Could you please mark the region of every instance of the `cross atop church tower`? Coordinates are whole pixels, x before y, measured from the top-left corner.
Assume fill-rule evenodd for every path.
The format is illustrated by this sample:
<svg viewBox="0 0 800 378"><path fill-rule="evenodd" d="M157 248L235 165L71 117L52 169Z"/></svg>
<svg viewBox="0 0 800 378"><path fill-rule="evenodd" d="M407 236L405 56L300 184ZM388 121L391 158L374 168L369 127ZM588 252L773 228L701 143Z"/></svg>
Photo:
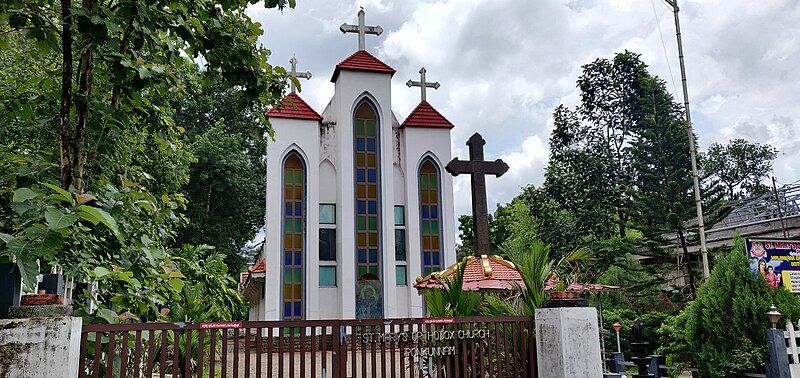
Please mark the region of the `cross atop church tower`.
<svg viewBox="0 0 800 378"><path fill-rule="evenodd" d="M291 69L289 73L290 78L291 77L309 79L313 76L309 71L303 72L296 72L296 66L298 62L297 59L294 57L290 59ZM290 85L291 91L293 94L296 90L294 82L290 79Z"/></svg>
<svg viewBox="0 0 800 378"><path fill-rule="evenodd" d="M340 30L344 33L358 33L359 50L365 50L365 34L373 34L377 36L383 33L383 29L379 26L369 26L365 25L365 13L363 7L358 13L358 25L353 25L344 23L340 26Z"/></svg>
<svg viewBox="0 0 800 378"><path fill-rule="evenodd" d="M410 88L413 86L417 86L421 88L421 101L426 102L426 88L438 89L441 85L437 82L429 83L426 80L426 70L424 67L419 71L420 75L420 81L414 81L410 80L405 84Z"/></svg>

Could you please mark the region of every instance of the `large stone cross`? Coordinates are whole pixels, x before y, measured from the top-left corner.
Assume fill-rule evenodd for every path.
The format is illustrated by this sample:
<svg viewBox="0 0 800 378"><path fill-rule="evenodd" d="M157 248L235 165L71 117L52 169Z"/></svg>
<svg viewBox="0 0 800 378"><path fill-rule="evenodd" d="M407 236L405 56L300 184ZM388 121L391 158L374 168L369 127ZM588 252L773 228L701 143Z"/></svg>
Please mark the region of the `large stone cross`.
<svg viewBox="0 0 800 378"><path fill-rule="evenodd" d="M492 175L499 177L508 171L509 166L500 159L493 161L484 161L484 153L483 149L486 142L479 133L474 133L467 142L470 157L468 161L459 160L455 158L448 163L445 170L454 176L461 174L471 174L472 207L475 251L476 256L489 255L489 229L485 175Z"/></svg>
<svg viewBox="0 0 800 378"><path fill-rule="evenodd" d="M426 89L429 88L437 89L441 86L438 82L428 83L426 80L426 70L424 67L419 71L420 75L420 81L416 81L408 80L406 84L410 89L413 86L417 86L421 88L421 101L426 101Z"/></svg>
<svg viewBox="0 0 800 378"><path fill-rule="evenodd" d="M379 26L365 26L365 13L362 8L358 13L358 25L353 25L344 23L340 26L340 30L344 33L358 33L359 50L365 50L365 34L373 34L377 36L383 33L383 29Z"/></svg>
<svg viewBox="0 0 800 378"><path fill-rule="evenodd" d="M296 58L294 57L290 59L291 69L289 73L289 76L297 78L303 78L308 80L313 76L309 71L303 72L296 72L296 66L298 62ZM294 82L290 79L290 85L291 91L293 94L296 90Z"/></svg>

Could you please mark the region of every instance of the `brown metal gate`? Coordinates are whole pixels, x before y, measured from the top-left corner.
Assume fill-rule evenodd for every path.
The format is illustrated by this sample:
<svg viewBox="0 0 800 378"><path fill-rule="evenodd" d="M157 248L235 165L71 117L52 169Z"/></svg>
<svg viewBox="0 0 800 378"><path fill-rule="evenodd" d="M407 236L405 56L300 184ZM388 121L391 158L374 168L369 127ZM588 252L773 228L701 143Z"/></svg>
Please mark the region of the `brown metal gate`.
<svg viewBox="0 0 800 378"><path fill-rule="evenodd" d="M412 319L224 322L206 323L155 323L84 325L82 332L80 377L300 377L328 378L365 377L536 377L534 326L532 317L471 317L439 319L434 318Z"/></svg>

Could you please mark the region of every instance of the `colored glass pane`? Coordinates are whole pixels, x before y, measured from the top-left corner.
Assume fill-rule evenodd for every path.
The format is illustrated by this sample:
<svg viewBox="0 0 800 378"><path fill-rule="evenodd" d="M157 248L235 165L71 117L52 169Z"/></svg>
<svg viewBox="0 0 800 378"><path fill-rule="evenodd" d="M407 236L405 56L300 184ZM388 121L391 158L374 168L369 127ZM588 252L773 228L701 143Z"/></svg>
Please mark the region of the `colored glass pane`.
<svg viewBox="0 0 800 378"><path fill-rule="evenodd" d="M420 226L422 250L423 275L442 270L440 235L441 237L440 221L439 216L441 213L440 208L441 204L438 192L440 184L439 175L439 170L431 159L426 159L420 167L419 174L420 212Z"/></svg>
<svg viewBox="0 0 800 378"><path fill-rule="evenodd" d="M380 216L381 212L379 200L380 171L379 154L379 132L376 111L366 102L359 105L356 110L354 120L354 164L356 239L357 307L357 318L381 317L382 301L380 292L373 294L373 290L358 290L363 287L372 288L372 284L365 281L374 282L381 279L380 275L379 230L381 222Z"/></svg>
<svg viewBox="0 0 800 378"><path fill-rule="evenodd" d="M324 287L336 287L336 266L320 266L319 271L319 286Z"/></svg>
<svg viewBox="0 0 800 378"><path fill-rule="evenodd" d="M407 286L407 267L404 265L399 265L397 266L396 267L396 285L399 286Z"/></svg>
<svg viewBox="0 0 800 378"><path fill-rule="evenodd" d="M292 153L287 158L284 164L283 175L284 194L283 203L284 210L282 250L284 255L283 264L283 291L282 296L284 303L283 316L284 320L295 320L302 319L303 299L303 281L304 263L303 258L305 249L304 242L305 207L305 169L303 163L298 154Z"/></svg>

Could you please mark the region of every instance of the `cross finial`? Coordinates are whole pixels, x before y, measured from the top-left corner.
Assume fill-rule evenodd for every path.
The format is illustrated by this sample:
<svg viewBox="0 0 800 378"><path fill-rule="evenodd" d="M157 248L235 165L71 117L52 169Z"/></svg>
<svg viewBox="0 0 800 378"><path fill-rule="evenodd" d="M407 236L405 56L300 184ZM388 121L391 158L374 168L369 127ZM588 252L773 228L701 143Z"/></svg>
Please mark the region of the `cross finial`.
<svg viewBox="0 0 800 378"><path fill-rule="evenodd" d="M296 72L296 66L298 62L297 59L294 57L290 59L291 71L290 69L289 76L293 77L298 78L311 79L312 75L309 71L303 72ZM290 79L290 85L291 91L293 94L296 90L294 82Z"/></svg>
<svg viewBox="0 0 800 378"><path fill-rule="evenodd" d="M358 25L353 25L344 23L340 26L340 30L344 33L358 33L359 50L365 50L365 34L373 34L377 36L383 33L383 29L379 26L365 26L365 13L363 7L358 13Z"/></svg>
<svg viewBox="0 0 800 378"><path fill-rule="evenodd" d="M414 81L410 80L405 84L410 88L413 86L419 86L421 89L421 101L426 101L426 88L438 89L441 85L437 82L429 83L426 80L426 70L423 66L419 72L420 74L420 81Z"/></svg>

